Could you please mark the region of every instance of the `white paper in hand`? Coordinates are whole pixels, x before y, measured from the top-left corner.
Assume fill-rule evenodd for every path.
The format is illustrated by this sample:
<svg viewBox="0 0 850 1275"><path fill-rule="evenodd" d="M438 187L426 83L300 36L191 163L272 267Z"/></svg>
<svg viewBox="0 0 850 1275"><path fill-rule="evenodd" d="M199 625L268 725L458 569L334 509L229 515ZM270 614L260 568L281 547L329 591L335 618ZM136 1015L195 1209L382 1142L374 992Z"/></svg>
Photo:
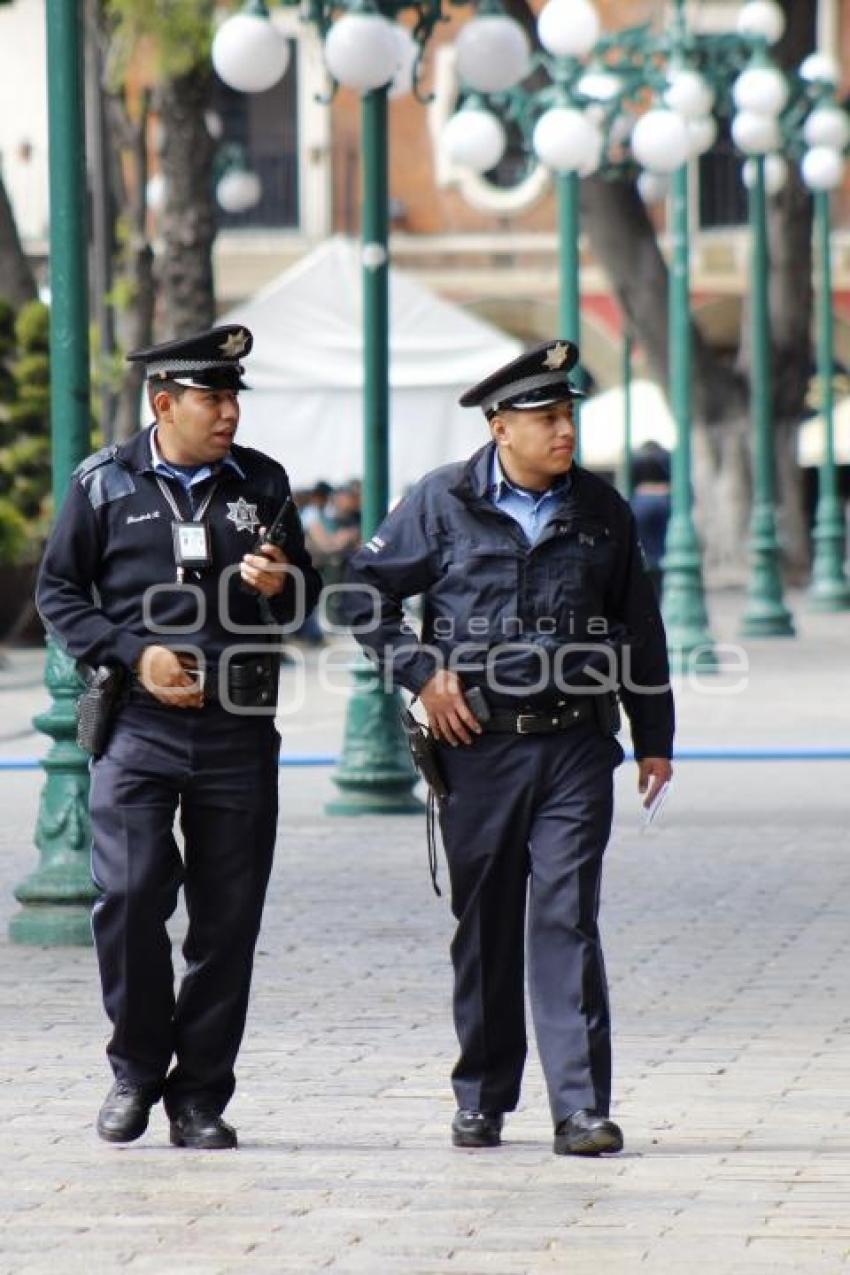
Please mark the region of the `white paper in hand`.
<svg viewBox="0 0 850 1275"><path fill-rule="evenodd" d="M645 833L658 818L666 802L671 786L671 781L667 780L659 789L649 806L644 808L643 815L642 831Z"/></svg>

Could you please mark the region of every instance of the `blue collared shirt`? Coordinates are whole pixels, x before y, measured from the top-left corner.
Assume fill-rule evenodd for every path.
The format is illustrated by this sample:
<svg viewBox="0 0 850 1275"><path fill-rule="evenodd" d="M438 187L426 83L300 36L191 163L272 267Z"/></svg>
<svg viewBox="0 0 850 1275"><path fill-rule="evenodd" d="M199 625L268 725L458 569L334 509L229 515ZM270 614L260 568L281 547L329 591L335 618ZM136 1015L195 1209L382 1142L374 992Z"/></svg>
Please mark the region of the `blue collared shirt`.
<svg viewBox="0 0 850 1275"><path fill-rule="evenodd" d="M520 526L531 544L536 542L555 513L557 504L569 488L571 477L569 473L558 479L554 485L540 494L517 487L506 477L500 463L498 450L494 449L490 483L488 487L488 496L496 508L512 517Z"/></svg>
<svg viewBox="0 0 850 1275"><path fill-rule="evenodd" d="M155 472L179 480L188 493L196 485L211 477L217 470L210 464L204 464L191 471L187 471L172 467L159 453L156 440L156 428L150 433L150 445L152 465ZM229 452L220 464L230 466L241 478L245 480L245 472Z"/></svg>

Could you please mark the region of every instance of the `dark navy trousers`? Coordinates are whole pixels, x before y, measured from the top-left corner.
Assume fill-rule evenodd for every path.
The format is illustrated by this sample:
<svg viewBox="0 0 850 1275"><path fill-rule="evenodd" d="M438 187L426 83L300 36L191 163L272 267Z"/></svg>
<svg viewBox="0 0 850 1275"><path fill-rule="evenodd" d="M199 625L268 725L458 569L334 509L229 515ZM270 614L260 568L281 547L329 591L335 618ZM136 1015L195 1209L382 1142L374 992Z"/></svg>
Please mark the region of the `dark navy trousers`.
<svg viewBox="0 0 850 1275"><path fill-rule="evenodd" d="M90 808L93 841L92 874L101 893L93 909L93 927L105 1008L114 1030L106 1051L115 1075L163 1096L168 1114L197 1098L222 1111L235 1088L233 1068L245 1025L254 953L276 837L279 736L271 719L235 716L214 705L195 711L131 702L120 714L105 754L92 765ZM189 921L183 951L187 967L176 997L167 921L174 911L182 884ZM173 830L178 807L185 846L182 857Z"/></svg>
<svg viewBox="0 0 850 1275"><path fill-rule="evenodd" d="M611 829L613 772L624 756L616 740L602 737L592 725L549 736L482 735L470 746L440 744L440 758L450 794L442 806L441 821L457 927L451 949L454 972L454 1017L461 1053L451 1077L459 1107L494 1112L512 1111L518 1102L527 1046L524 997L525 956L527 943L529 996L537 1042L555 1124L580 1108L609 1113L611 1085L611 1042L607 985L598 921L602 860Z"/></svg>

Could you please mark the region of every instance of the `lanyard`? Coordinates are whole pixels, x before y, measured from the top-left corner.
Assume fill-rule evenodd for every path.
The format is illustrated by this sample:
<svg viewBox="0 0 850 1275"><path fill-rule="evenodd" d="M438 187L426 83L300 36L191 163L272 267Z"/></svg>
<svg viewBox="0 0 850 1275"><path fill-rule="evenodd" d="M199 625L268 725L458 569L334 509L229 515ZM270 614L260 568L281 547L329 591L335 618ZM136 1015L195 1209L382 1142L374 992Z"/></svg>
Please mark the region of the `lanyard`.
<svg viewBox="0 0 850 1275"><path fill-rule="evenodd" d="M181 512L172 492L159 474L153 475L172 511L176 521L181 522L187 521ZM191 521L201 521L206 513L218 486L220 480L216 479L213 483Z"/></svg>
<svg viewBox="0 0 850 1275"><path fill-rule="evenodd" d="M210 552L208 531L204 519L220 480L215 480L192 518L187 520L182 513L170 489L159 474L155 474L156 481L174 516L172 527L175 549L176 579L178 584L183 584L185 577L186 564L199 566L210 565Z"/></svg>

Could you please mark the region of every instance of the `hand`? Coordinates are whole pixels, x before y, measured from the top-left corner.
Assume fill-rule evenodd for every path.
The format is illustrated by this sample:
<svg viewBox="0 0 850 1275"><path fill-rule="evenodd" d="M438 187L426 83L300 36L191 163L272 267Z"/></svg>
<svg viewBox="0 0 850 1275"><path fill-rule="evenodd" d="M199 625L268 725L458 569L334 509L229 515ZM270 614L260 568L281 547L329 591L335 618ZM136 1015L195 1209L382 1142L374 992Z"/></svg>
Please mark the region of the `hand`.
<svg viewBox="0 0 850 1275"><path fill-rule="evenodd" d="M456 674L441 669L428 681L419 693L419 698L426 711L430 728L436 739L443 739L454 746L459 743L472 744L474 734L482 734L482 728L466 702L460 680Z"/></svg>
<svg viewBox="0 0 850 1275"><path fill-rule="evenodd" d="M269 598L277 595L282 592L286 581L286 573L280 570L280 566L288 564L289 560L280 548L269 543L264 543L257 552L245 555L240 566L241 579L263 596ZM265 528L260 527L260 535L264 534Z"/></svg>
<svg viewBox="0 0 850 1275"><path fill-rule="evenodd" d="M641 794L646 794L643 803L644 809L649 807L663 785L671 780L673 772L672 764L669 759L656 757L645 757L638 762L639 773L638 784L638 789Z"/></svg>
<svg viewBox="0 0 850 1275"><path fill-rule="evenodd" d="M185 657L164 646L150 645L143 650L136 667L137 676L143 687L160 702L168 706L179 708L201 708L204 702L203 693L197 675L191 675L195 666Z"/></svg>

